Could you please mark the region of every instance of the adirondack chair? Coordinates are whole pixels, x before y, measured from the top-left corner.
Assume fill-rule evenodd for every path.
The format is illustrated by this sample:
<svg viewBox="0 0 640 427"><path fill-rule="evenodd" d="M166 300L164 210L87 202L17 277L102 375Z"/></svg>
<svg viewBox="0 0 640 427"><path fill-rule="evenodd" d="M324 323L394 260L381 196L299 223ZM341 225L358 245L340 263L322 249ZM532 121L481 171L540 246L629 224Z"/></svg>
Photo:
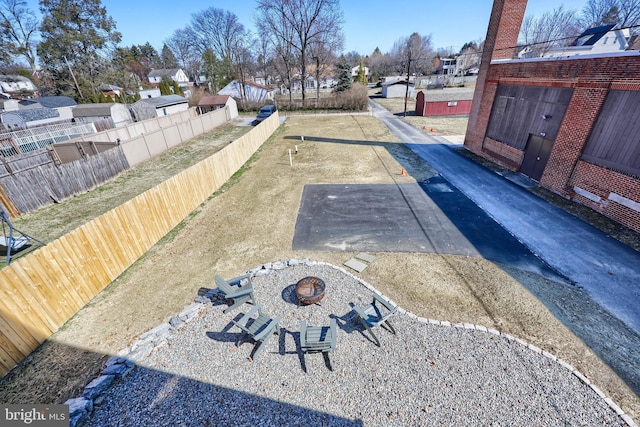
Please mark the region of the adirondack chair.
<svg viewBox="0 0 640 427"><path fill-rule="evenodd" d="M380 341L373 331L376 328L386 324L392 334L396 334L396 332L392 325L390 324L388 319L395 314L397 310L397 306L394 305L389 301L380 295L373 293L373 303L363 307L359 306L354 306L356 316L360 321L366 330L368 330L378 346L381 346Z"/></svg>
<svg viewBox="0 0 640 427"><path fill-rule="evenodd" d="M250 274L246 274L227 281L217 274L215 277L215 282L218 290L224 294L225 298L233 301L232 305L226 308L223 312L226 313L238 307L246 302L251 302L254 306L256 303L253 293L253 286ZM242 280L246 279L248 282L244 286L240 286ZM237 283L237 286L232 285Z"/></svg>
<svg viewBox="0 0 640 427"><path fill-rule="evenodd" d="M301 349L303 353L312 353L321 352L326 354L328 360L328 353L336 348L337 341L336 328L336 319L331 319L329 327L323 326L319 327L311 326L307 326L306 321L301 321L300 326L300 339ZM328 366L331 368L330 361Z"/></svg>
<svg viewBox="0 0 640 427"><path fill-rule="evenodd" d="M248 357L251 362L259 354L273 334L279 335L280 331L279 325L280 317L271 317L261 311L261 305L254 305L251 310L242 316L238 321L232 320L233 324L239 328L244 332L234 346L233 350L248 339L253 339L256 343L252 356ZM258 312L257 318L251 317Z"/></svg>

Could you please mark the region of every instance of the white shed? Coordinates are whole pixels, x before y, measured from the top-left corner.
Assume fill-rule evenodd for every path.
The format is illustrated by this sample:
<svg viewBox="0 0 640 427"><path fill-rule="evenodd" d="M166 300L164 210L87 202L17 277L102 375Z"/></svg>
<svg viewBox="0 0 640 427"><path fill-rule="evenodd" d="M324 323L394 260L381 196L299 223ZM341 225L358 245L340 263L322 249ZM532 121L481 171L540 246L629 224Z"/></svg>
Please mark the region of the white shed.
<svg viewBox="0 0 640 427"><path fill-rule="evenodd" d="M388 84L382 86L382 97L387 98L404 98L406 94L407 88L407 81L399 81ZM415 96L414 84L408 83L409 87L408 98L414 98Z"/></svg>
<svg viewBox="0 0 640 427"><path fill-rule="evenodd" d="M73 108L73 117L77 122L88 123L96 122L111 119L115 127L123 126L131 122L131 115L128 108L124 105L119 103L96 103L94 104L79 104Z"/></svg>
<svg viewBox="0 0 640 427"><path fill-rule="evenodd" d="M152 98L141 99L131 106L138 121L147 119L153 117L148 117L150 111L149 107L152 107L155 112L154 117L159 117L184 111L187 111L189 107L187 99L179 95L166 95Z"/></svg>

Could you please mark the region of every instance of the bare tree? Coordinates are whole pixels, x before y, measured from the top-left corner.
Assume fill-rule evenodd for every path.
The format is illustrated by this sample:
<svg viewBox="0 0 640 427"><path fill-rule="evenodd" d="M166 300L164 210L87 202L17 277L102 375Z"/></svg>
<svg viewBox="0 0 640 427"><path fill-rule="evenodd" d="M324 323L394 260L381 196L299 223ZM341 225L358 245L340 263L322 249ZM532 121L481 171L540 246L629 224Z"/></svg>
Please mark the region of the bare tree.
<svg viewBox="0 0 640 427"><path fill-rule="evenodd" d="M209 48L213 49L217 56L221 58L231 58L234 49L238 43L238 39L244 36L245 32L244 26L239 22L238 18L234 13L211 7L202 11L193 14L191 21L190 28L194 37L195 45L201 54Z"/></svg>
<svg viewBox="0 0 640 427"><path fill-rule="evenodd" d="M36 17L35 13L29 8L25 0L0 0L0 49L12 55L19 55L25 58L33 72L36 72L36 43L35 39L38 33L40 23Z"/></svg>
<svg viewBox="0 0 640 427"><path fill-rule="evenodd" d="M290 41L294 36L292 28L287 24L286 20L279 19L272 14L266 14L257 18L256 23L261 40L268 40L269 44L273 53L274 60L273 63L275 68L282 77L283 82L288 89L289 95L289 104L293 105L292 82L293 68L296 60L292 43Z"/></svg>
<svg viewBox="0 0 640 427"><path fill-rule="evenodd" d="M589 0L582 11L584 23L586 27L616 24L621 27L632 27L640 24L640 0ZM638 29L632 29L637 33Z"/></svg>
<svg viewBox="0 0 640 427"><path fill-rule="evenodd" d="M167 46L171 49L181 67L189 74L197 74L199 62L194 43L195 36L189 28L177 29L165 42Z"/></svg>
<svg viewBox="0 0 640 427"><path fill-rule="evenodd" d="M546 12L539 18L532 15L526 16L522 24L520 32L520 40L522 44L526 45L527 56L532 57L541 57L553 47L566 46L572 43L576 36L581 33L581 25L576 11L566 9L562 6L550 11Z"/></svg>
<svg viewBox="0 0 640 427"><path fill-rule="evenodd" d="M405 38L399 39L394 45L392 52L400 62L403 72L406 72L406 87L404 107L404 116L406 116L407 110L407 103L409 88L409 82L412 74L420 75L430 72L430 64L434 54L430 36L422 36L416 32Z"/></svg>
<svg viewBox="0 0 640 427"><path fill-rule="evenodd" d="M342 38L342 25L343 19L338 0L258 0L257 7L259 14L258 19L271 24L271 31L276 32L276 37L280 40L280 44L289 44L299 59L300 71L302 86L302 102L305 106L305 92L307 69L311 46L315 43L321 43L331 37Z"/></svg>

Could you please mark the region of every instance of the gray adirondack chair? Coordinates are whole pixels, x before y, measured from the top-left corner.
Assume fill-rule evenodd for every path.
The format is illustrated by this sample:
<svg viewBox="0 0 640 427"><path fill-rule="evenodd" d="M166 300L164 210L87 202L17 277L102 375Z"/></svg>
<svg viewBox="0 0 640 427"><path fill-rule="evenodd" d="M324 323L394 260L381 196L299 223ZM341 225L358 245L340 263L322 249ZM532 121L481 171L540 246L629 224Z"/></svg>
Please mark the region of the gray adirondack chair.
<svg viewBox="0 0 640 427"><path fill-rule="evenodd" d="M279 325L280 317L271 317L261 311L261 305L254 305L251 310L242 316L238 321L232 320L233 323L244 332L240 338L235 344L234 349L247 340L247 338L252 339L256 342L253 353L248 359L252 361L259 354L273 334L279 335L280 331ZM258 312L257 318L251 317Z"/></svg>
<svg viewBox="0 0 640 427"><path fill-rule="evenodd" d="M320 352L325 353L328 361L328 353L335 349L337 344L336 325L336 319L331 319L329 326L322 326L318 327L314 326L307 326L306 321L301 321L300 326L300 339L301 349L303 353L315 353ZM331 369L330 360L329 362L329 366Z"/></svg>
<svg viewBox="0 0 640 427"><path fill-rule="evenodd" d="M217 274L215 277L215 282L218 289L220 291L224 294L225 298L233 301L232 305L231 305L222 312L226 313L238 307L246 302L251 302L254 306L256 303L253 293L253 287L250 274L247 274L233 278L227 281ZM247 279L247 284L240 286L242 280Z"/></svg>
<svg viewBox="0 0 640 427"><path fill-rule="evenodd" d="M366 306L354 306L356 316L364 327L371 335L379 347L381 346L380 341L372 330L385 324L393 334L397 333L390 323L388 319L394 315L397 310L397 306L394 305L389 301L380 295L373 293L373 302Z"/></svg>

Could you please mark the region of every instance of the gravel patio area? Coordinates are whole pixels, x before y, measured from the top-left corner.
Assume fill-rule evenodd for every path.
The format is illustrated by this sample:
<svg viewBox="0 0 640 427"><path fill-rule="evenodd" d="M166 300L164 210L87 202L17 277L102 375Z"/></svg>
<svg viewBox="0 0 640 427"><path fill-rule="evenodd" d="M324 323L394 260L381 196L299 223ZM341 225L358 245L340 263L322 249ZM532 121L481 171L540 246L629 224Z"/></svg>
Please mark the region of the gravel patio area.
<svg viewBox="0 0 640 427"><path fill-rule="evenodd" d="M109 388L93 400L94 409L85 425L98 426L154 425L159 426L287 426L310 425L345 426L489 425L586 426L624 426L629 424L616 412L616 406L569 365L515 338L475 325L458 325L418 318L402 310L390 320L398 335L376 329L382 347L377 347L354 320L353 304L363 305L371 302L372 288L347 271L335 266L307 261L290 261L266 265L253 271L257 274L253 281L256 299L266 313L281 317L279 337L274 335L253 363L248 360L254 345L250 341L231 352L240 331L230 322L250 310L248 303L224 315L225 301L217 298L201 305L191 320L172 330L126 376L117 378ZM302 355L299 350L299 327L301 319L314 326L327 325L334 317L338 327L337 349L330 353L331 370L322 354ZM306 276L319 276L326 284L326 295L319 305L298 306L293 290L296 282Z"/></svg>

